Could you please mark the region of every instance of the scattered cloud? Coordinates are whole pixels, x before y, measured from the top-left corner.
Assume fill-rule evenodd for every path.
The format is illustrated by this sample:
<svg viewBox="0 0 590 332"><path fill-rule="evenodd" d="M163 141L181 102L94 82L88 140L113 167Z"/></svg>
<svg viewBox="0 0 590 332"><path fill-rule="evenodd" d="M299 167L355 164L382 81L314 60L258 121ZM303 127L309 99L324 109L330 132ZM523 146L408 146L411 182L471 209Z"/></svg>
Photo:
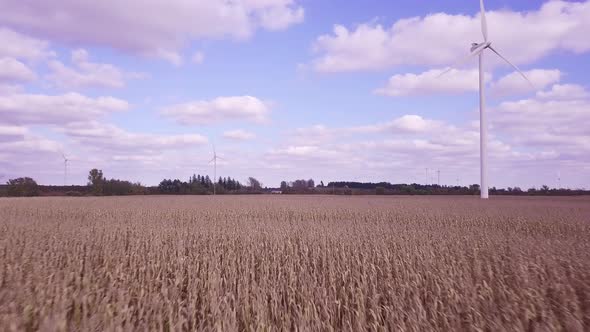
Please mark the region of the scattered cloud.
<svg viewBox="0 0 590 332"><path fill-rule="evenodd" d="M350 28L340 25L335 25L332 34L320 35L315 42L314 47L319 56L312 61L315 70L321 72L337 72L385 69L403 65L414 65L437 66L451 64L468 53L470 43L481 41L480 22L479 13L473 16L438 13L425 16L400 19L388 28L380 24L366 23ZM528 64L543 57L552 52L560 50L578 54L590 51L590 39L585 37L586 31L590 30L590 2L569 2L556 0L547 2L536 11L524 12L515 12L507 10L489 11L486 15L490 30L490 37L496 49L517 64ZM493 59L497 65L501 60Z"/></svg>
<svg viewBox="0 0 590 332"><path fill-rule="evenodd" d="M217 122L237 120L244 120L258 123L267 121L270 110L270 104L255 97L247 96L218 97L211 100L201 100L178 104L167 107L162 110L162 115L173 119L179 123L185 125L209 124Z"/></svg>
<svg viewBox="0 0 590 332"><path fill-rule="evenodd" d="M398 74L391 77L385 87L375 90L376 94L394 97L420 95L447 94L458 94L468 92L476 92L479 88L479 73L478 69L465 70L457 69L451 69L442 76L440 75L446 71L442 69L432 69L419 74L408 73L404 74ZM490 94L497 97L502 96L515 95L533 92L536 89L543 89L551 85L560 81L562 74L558 69L536 69L523 72L533 84L532 87L518 72L513 72L500 78L492 83L493 75L489 73L485 74L486 83L491 83L490 90Z"/></svg>
<svg viewBox="0 0 590 332"><path fill-rule="evenodd" d="M303 22L304 18L304 9L301 7L273 6L269 6L259 5L260 11L259 15L260 25L269 30L283 30L291 25ZM254 0L249 2L253 3L257 2L261 4L266 3L271 3L272 1L265 0L263 1ZM282 1L287 3L293 1Z"/></svg>
<svg viewBox="0 0 590 332"><path fill-rule="evenodd" d="M23 87L21 85L15 84L10 84L0 83L0 96L5 95L10 95L20 93L23 91Z"/></svg>
<svg viewBox="0 0 590 332"><path fill-rule="evenodd" d="M82 5L75 1L67 0L59 0L48 3L38 2L34 5L26 4L19 0L3 0L0 15L0 24L10 28L25 31L33 36L53 41L75 45L105 46L132 53L163 58L175 64L179 64L183 61L179 51L191 40L206 38L229 38L244 39L250 37L257 29L280 30L304 21L304 9L292 0L248 0L230 1L208 0L195 1L173 0L164 2L132 0L126 1L108 0L97 2L86 2Z"/></svg>
<svg viewBox="0 0 590 332"><path fill-rule="evenodd" d="M524 99L512 102L505 102L492 109L490 113L490 119L494 131L509 139L512 144L522 147L526 150L542 153L543 157L563 162L589 164L590 160L590 130L588 126L588 109L590 109L590 99L543 99L537 98Z"/></svg>
<svg viewBox="0 0 590 332"><path fill-rule="evenodd" d="M444 122L425 118L419 115L411 114L407 114L388 121L366 125L350 126L352 127L331 128L324 125L316 125L309 127L296 129L293 133L294 141L300 144L315 145L323 142L332 141L337 138L361 134L377 134L400 135L409 135L445 130L450 130L454 128Z"/></svg>
<svg viewBox="0 0 590 332"><path fill-rule="evenodd" d="M51 72L47 75L47 79L60 88L71 89L90 87L121 88L125 87L125 78L133 79L142 78L146 75L139 73L126 73L112 64L96 63L90 61L88 52L83 49L77 49L71 52L71 60L75 68L68 67L61 62L56 60L49 61L48 66Z"/></svg>
<svg viewBox="0 0 590 332"><path fill-rule="evenodd" d="M235 140L240 141L250 140L256 137L255 133L249 132L241 129L238 129L234 130L226 131L223 133L223 137L227 139Z"/></svg>
<svg viewBox="0 0 590 332"><path fill-rule="evenodd" d="M418 74L409 73L395 75L390 78L386 86L375 91L377 94L395 97L413 95L422 95L438 93L461 93L469 91L478 91L479 71L475 69L469 70L451 69L443 76L439 76L446 71L443 69L434 69ZM490 81L491 75L487 74L486 81Z"/></svg>
<svg viewBox="0 0 590 332"><path fill-rule="evenodd" d="M286 173L312 173L323 167L339 167L339 174L364 174L368 177L380 180L389 174L404 174L399 180L416 179L424 183L424 167L444 169L445 174L452 174L453 180L468 177L476 181L479 161L479 127L477 122L466 121L462 126L417 115L408 114L388 121L371 124L337 128L318 125L294 130L288 139L268 151L266 157L269 163L283 165ZM522 180L515 178L504 181L506 174L515 174L533 169L538 176L549 169L556 169L565 165L587 165L590 161L590 130L588 126L588 110L590 106L590 95L581 85L555 84L531 98L504 102L489 109L490 135L488 144L493 185L513 185ZM543 80L544 75L538 75L535 80ZM450 182L447 176L445 183Z"/></svg>
<svg viewBox="0 0 590 332"><path fill-rule="evenodd" d="M537 98L543 100L569 100L583 99L590 98L590 93L582 86L574 84L556 84L548 91L539 91L537 94Z"/></svg>
<svg viewBox="0 0 590 332"><path fill-rule="evenodd" d="M198 134L165 135L142 133L133 133L114 125L101 123L94 121L82 122L72 123L60 130L73 139L73 141L90 149L98 149L107 152L120 154L125 152L135 155L141 153L158 154L164 149L169 149L171 150L201 145L207 143L207 138Z"/></svg>
<svg viewBox="0 0 590 332"><path fill-rule="evenodd" d="M387 122L365 126L353 127L349 129L352 132L369 132L382 133L384 132L394 134L401 134L422 133L442 128L444 128L444 124L440 121L426 119L418 115L408 114Z"/></svg>
<svg viewBox="0 0 590 332"><path fill-rule="evenodd" d="M27 82L34 81L37 77L35 73L28 67L23 63L13 58L5 57L0 59L0 82L8 82L12 83L17 82Z"/></svg>
<svg viewBox="0 0 590 332"><path fill-rule="evenodd" d="M111 97L104 97L92 98L76 93L69 93L60 95L27 94L19 93L17 94L0 95L0 115L3 123L21 124L46 124L57 125L79 121L85 121L102 116L109 113L129 110L129 104L123 100Z"/></svg>
<svg viewBox="0 0 590 332"><path fill-rule="evenodd" d="M0 140L1 142L5 142L9 140L22 139L28 132L28 131L25 127L19 126L11 126L1 125L0 123Z"/></svg>
<svg viewBox="0 0 590 332"><path fill-rule="evenodd" d="M532 87L518 72L513 72L501 78L492 84L491 89L491 94L498 96L516 95L518 94L529 93L537 89L541 90L551 85L560 81L562 74L558 69L546 70L548 69L535 69L524 72L525 76L530 80L533 85Z"/></svg>
<svg viewBox="0 0 590 332"><path fill-rule="evenodd" d="M49 51L49 42L29 37L4 27L0 27L0 57L7 57L32 60L39 60L56 55L53 52ZM3 9L1 13L5 15L10 15L3 3Z"/></svg>
<svg viewBox="0 0 590 332"><path fill-rule="evenodd" d="M6 125L0 125L0 169L8 169L15 173L22 171L22 166L33 161L37 162L35 165L38 169L38 162L45 156L55 154L61 150L61 144L57 142L31 133L26 127Z"/></svg>

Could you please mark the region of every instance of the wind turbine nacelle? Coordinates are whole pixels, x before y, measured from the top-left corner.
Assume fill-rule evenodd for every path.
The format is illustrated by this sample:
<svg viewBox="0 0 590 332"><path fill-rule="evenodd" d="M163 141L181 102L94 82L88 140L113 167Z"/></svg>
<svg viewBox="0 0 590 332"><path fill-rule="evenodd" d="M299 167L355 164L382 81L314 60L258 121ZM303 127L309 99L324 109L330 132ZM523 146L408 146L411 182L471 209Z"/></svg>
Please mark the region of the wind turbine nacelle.
<svg viewBox="0 0 590 332"><path fill-rule="evenodd" d="M490 46L491 44L491 42L483 42L481 43L473 43L472 42L470 51L473 52L478 51L476 50L484 49Z"/></svg>

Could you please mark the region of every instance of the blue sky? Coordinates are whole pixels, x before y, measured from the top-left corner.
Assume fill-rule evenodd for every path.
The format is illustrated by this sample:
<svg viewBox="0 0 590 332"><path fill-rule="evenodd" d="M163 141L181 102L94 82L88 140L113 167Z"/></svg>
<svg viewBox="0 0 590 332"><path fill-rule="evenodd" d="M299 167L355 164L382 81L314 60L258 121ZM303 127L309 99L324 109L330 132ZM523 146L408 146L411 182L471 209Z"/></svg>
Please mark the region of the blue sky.
<svg viewBox="0 0 590 332"><path fill-rule="evenodd" d="M4 10L0 15L0 121L0 174L7 178L28 175L47 185L64 183L62 152L69 157L67 184L84 184L89 168L100 167L107 176L154 184L165 178L187 178L191 173L213 174L210 164L213 143L225 160L218 166L218 174L243 180L252 175L271 187L295 179L413 182L435 182L435 170L441 170L441 184L467 184L479 182L478 104L476 58L463 64L439 79L436 75L469 51L471 42L481 42L478 1L346 1L244 0L229 4L223 1L115 2L81 5L72 0L32 1L29 6L15 0L1 0ZM486 1L491 42L501 53L520 67L534 83L534 90L509 67L486 52L488 108L490 123L490 186L549 186L590 187L590 97L588 81L590 43L583 34L590 29L590 3L565 1Z"/></svg>

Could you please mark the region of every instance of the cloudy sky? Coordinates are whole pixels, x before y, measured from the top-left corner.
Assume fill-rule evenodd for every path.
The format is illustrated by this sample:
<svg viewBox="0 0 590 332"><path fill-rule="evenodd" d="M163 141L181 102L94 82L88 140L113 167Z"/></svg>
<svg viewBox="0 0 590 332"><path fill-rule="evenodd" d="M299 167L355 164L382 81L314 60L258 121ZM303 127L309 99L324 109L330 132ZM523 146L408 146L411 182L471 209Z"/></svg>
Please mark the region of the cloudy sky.
<svg viewBox="0 0 590 332"><path fill-rule="evenodd" d="M441 1L233 0L126 0L81 1L77 0L0 0L0 177L30 176L44 184L63 184L63 153L70 159L67 183L84 185L89 168L101 168L105 175L154 185L164 178L187 178L192 173L211 174L212 144L224 159L218 163L218 175L234 177L242 181L252 175L266 185L277 186L282 179L313 178L317 181L341 180L434 183L439 169L441 185L479 183L479 128L476 60L469 61L439 79L437 74L468 53L471 43L481 41L478 1ZM555 185L571 187L590 187L590 1L525 1L491 0L486 2L491 41L495 47L524 71L535 85L535 90L490 52L486 64L490 129L490 184L497 187Z"/></svg>

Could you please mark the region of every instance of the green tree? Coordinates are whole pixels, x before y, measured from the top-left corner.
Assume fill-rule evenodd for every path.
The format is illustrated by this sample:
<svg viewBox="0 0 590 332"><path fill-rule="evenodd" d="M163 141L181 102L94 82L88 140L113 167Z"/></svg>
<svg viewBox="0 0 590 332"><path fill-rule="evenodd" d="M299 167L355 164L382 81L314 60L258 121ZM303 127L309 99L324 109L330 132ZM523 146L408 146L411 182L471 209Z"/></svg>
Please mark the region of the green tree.
<svg viewBox="0 0 590 332"><path fill-rule="evenodd" d="M93 169L89 172L88 179L88 186L92 186L92 190L93 194L98 195L102 195L103 193L104 185L105 181L102 170L94 169Z"/></svg>
<svg viewBox="0 0 590 332"><path fill-rule="evenodd" d="M250 189L257 191L262 189L262 185L259 180L255 179L257 178L249 177L248 180L248 187L250 187Z"/></svg>
<svg viewBox="0 0 590 332"><path fill-rule="evenodd" d="M39 196L39 190L38 185L34 179L27 177L22 177L20 178L12 179L7 182L8 188L7 192L8 196L26 196L24 197Z"/></svg>

